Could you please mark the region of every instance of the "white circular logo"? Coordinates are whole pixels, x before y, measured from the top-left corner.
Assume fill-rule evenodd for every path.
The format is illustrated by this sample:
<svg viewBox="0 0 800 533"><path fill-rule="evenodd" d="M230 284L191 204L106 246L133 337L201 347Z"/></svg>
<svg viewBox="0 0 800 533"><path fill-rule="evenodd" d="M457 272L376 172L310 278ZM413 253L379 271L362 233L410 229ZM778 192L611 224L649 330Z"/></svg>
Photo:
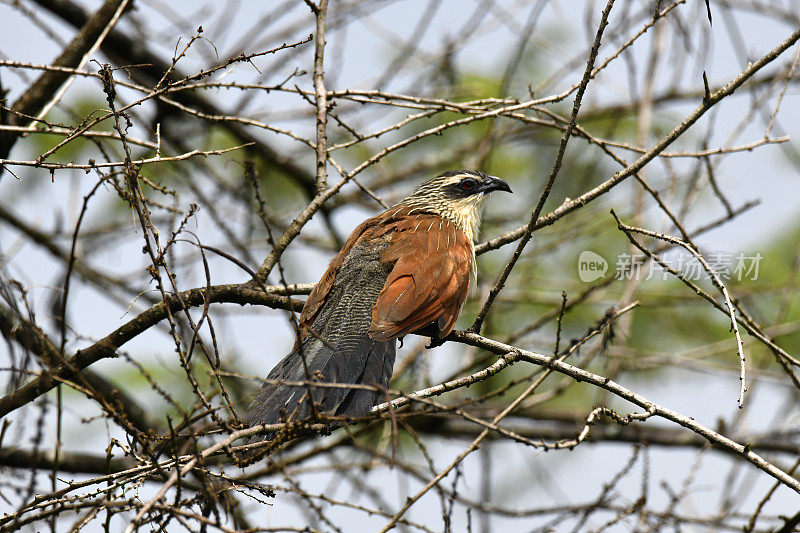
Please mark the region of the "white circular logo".
<svg viewBox="0 0 800 533"><path fill-rule="evenodd" d="M585 250L580 255L578 259L578 275L581 281L589 283L603 277L607 271L608 267L607 261L601 255L589 250Z"/></svg>

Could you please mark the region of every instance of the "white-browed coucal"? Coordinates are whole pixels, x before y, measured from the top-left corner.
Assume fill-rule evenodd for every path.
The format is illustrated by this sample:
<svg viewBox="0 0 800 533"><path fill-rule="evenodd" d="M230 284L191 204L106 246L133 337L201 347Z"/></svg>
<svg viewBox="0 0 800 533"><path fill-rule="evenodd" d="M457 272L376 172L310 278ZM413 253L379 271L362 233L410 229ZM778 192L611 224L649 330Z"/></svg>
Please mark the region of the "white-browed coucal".
<svg viewBox="0 0 800 533"><path fill-rule="evenodd" d="M512 192L506 181L478 172L462 170L443 173L419 186L410 196L380 214L365 221L354 230L308 297L299 320L300 329L293 351L272 369L250 408L250 424L299 420L314 412L342 416L362 416L386 396L372 388L349 388L342 385L353 384L387 386L392 373L396 338L424 329L436 338L444 338L452 331L475 272L474 242L477 237L485 195L496 190Z"/></svg>

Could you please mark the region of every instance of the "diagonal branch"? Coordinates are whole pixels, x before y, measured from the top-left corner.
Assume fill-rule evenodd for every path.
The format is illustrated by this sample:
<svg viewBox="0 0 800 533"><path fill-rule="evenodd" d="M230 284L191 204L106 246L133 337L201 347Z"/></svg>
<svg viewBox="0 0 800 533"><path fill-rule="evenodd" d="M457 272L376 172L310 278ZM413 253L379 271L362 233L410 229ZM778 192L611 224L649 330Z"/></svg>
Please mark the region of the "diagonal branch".
<svg viewBox="0 0 800 533"><path fill-rule="evenodd" d="M601 44L603 32L608 24L608 19L614 0L609 0L602 14L582 79L575 97L573 108L569 123L562 137L555 161L536 206L531 214L530 219L512 256L505 266L488 296L470 329L475 332L480 332L483 323L494 301L504 286L514 267L531 238L540 214L549 195L555 180L561 168L564 154L576 124L578 114L585 91L591 78L595 61Z"/></svg>
<svg viewBox="0 0 800 533"><path fill-rule="evenodd" d="M129 0L106 0L99 10L87 19L80 30L53 63L56 67L77 68L87 60L87 56L99 45L121 14ZM43 73L17 100L11 108L8 118L10 125L21 125L29 122L25 117L39 114L59 89L72 76L68 72L53 70ZM18 137L10 133L0 135L0 159L6 158Z"/></svg>
<svg viewBox="0 0 800 533"><path fill-rule="evenodd" d="M45 371L25 385L0 399L0 419L51 390L64 380L72 380L84 369L102 359L116 357L116 350L123 345L165 318L167 314L181 309L184 303L188 306L203 306L207 301L265 305L276 308L287 308L291 306L299 312L303 304L280 294L284 292L282 287L272 287L275 292L267 293L244 284L235 284L192 289L170 297L166 301L155 305L102 339L88 347L77 351L74 356L54 367ZM301 290L304 294L309 287L301 286ZM294 287L290 287L290 292L296 294Z"/></svg>
<svg viewBox="0 0 800 533"><path fill-rule="evenodd" d="M550 213L538 219L533 227L534 231L542 227L551 225L567 214L596 199L640 170L682 135L708 111L723 99L729 96L760 70L772 62L800 39L800 29L797 29L776 47L756 61L751 63L737 76L717 91L709 94L701 102L685 119L648 151L632 163L601 184L577 198L567 201ZM476 255L504 246L519 239L526 233L529 226L525 225L501 236L476 246Z"/></svg>

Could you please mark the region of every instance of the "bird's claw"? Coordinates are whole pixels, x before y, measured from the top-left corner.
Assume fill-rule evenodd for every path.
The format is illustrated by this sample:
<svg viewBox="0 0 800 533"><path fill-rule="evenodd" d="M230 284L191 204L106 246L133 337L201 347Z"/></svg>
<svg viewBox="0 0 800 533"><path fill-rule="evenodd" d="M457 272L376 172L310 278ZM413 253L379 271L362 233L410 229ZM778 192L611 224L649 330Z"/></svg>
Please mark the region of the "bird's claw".
<svg viewBox="0 0 800 533"><path fill-rule="evenodd" d="M444 344L445 340L445 338L441 338L437 335L435 335L431 337L430 344L425 347L428 349L430 349L438 347Z"/></svg>

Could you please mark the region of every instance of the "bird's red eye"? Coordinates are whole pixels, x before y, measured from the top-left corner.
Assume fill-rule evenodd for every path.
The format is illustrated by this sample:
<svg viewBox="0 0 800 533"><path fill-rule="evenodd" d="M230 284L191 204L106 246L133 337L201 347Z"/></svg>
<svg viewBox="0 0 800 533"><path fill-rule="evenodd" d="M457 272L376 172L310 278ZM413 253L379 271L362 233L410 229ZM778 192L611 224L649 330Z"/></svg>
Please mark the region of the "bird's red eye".
<svg viewBox="0 0 800 533"><path fill-rule="evenodd" d="M462 190L467 191L474 189L477 184L477 183L474 179L470 178L466 178L460 182L460 186Z"/></svg>

